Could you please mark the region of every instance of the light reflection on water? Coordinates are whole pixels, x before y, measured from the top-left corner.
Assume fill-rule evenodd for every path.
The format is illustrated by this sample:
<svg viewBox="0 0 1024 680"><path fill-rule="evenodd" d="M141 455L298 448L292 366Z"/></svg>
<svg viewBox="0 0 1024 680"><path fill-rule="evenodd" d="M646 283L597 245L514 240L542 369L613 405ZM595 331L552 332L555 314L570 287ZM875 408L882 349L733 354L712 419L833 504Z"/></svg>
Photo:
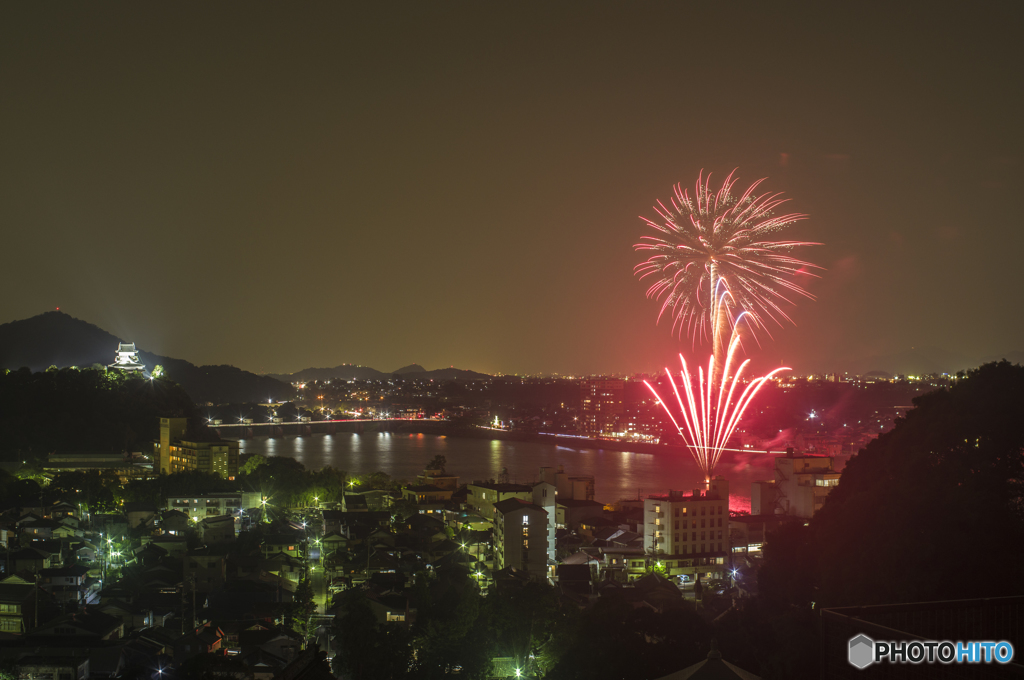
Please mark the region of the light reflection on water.
<svg viewBox="0 0 1024 680"><path fill-rule="evenodd" d="M497 478L504 467L508 469L510 481L525 483L537 480L540 467L563 465L569 475L594 475L596 500L607 503L673 489L691 491L701 483L701 476L692 458L686 455L668 454L654 455L593 449L579 449L544 443L463 438L418 434L366 433L337 433L332 435L287 436L274 438L258 437L241 441L240 452L293 457L309 469L331 466L358 476L382 470L397 479L412 480L435 455L445 455L449 472L460 476L462 482ZM762 453L737 453L725 452L716 471L730 481L733 510L749 510L750 482L773 477L773 458Z"/></svg>

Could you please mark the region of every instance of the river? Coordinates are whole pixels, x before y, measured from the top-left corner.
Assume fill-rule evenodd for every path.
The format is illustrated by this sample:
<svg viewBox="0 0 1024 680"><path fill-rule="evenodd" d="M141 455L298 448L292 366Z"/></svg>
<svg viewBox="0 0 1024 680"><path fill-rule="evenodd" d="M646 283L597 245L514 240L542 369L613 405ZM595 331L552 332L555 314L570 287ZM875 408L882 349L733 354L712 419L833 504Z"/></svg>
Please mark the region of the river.
<svg viewBox="0 0 1024 680"><path fill-rule="evenodd" d="M541 443L464 438L422 434L370 433L339 433L330 435L258 437L240 440L240 452L292 457L309 469L331 466L357 476L382 471L397 479L412 481L435 455L445 455L448 473L460 475L460 482L498 478L503 468L507 468L511 482L528 483L537 480L540 467L562 465L567 473L574 476L594 475L596 500L607 503L648 494L665 492L669 489L692 490L701 482L701 476L694 460L687 455L633 453ZM730 481L731 510L749 510L751 481L773 478L773 457L762 453L724 452L716 471Z"/></svg>

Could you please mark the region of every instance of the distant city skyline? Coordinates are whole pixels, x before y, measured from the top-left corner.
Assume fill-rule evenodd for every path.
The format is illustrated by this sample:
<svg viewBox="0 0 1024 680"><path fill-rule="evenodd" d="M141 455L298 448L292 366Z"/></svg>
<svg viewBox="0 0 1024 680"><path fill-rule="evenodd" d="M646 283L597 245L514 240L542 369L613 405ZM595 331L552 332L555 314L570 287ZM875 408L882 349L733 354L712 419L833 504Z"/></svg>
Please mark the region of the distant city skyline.
<svg viewBox="0 0 1024 680"><path fill-rule="evenodd" d="M677 364L676 354L707 355L653 322L658 306L632 274L635 244L653 203L703 170L720 179L735 168L743 185L766 176L765 190L785 192L786 210L809 214L787 237L825 243L813 253L822 278L804 284L817 299L788 309L796 325L771 328L772 340L748 349L758 370L785 362L799 372L835 370L936 347L954 363L971 363L1024 351L1024 317L1013 312L1024 287L1024 232L1012 192L1024 183L1024 130L1017 119L1024 95L1019 79L1021 7L996 3L983 13L924 11L915 6L889 6L883 22L872 8L537 5L385 8L378 6L180 8L115 4L102 7L25 5L0 8L5 137L0 163L0 219L5 226L0 323L59 308L155 353L264 373L284 373L347 362L388 370L414 362L429 368L453 366L490 373L629 374Z"/></svg>

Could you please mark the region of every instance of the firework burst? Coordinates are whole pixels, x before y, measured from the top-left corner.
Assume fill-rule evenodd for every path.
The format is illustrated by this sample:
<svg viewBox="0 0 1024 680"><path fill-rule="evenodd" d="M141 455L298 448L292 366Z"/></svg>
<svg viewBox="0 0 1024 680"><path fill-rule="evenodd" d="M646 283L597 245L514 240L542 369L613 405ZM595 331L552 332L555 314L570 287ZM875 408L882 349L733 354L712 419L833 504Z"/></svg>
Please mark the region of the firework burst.
<svg viewBox="0 0 1024 680"><path fill-rule="evenodd" d="M712 355L708 363L707 372L700 366L696 374L692 373L683 355L679 355L682 366L679 379L683 389L682 393L670 370L665 369L678 409L679 419L650 382L644 381L663 408L694 457L706 480L710 480L715 467L748 406L764 385L780 372L790 369L782 366L763 376L748 378L744 375L750 360L746 359L734 370L736 353L740 346L740 335L733 323L733 330L721 374L715 369L716 357Z"/></svg>
<svg viewBox="0 0 1024 680"><path fill-rule="evenodd" d="M709 174L705 177L702 171L692 196L677 183L668 208L659 200L655 208L660 221L640 218L660 233L656 236L645 236L633 248L638 251L653 251L647 260L634 267L640 279L655 278L647 291L647 297L662 301L658 322L667 313L672 317L674 334L691 336L694 340L711 339L715 355L723 355L726 320L720 317L718 300L724 295L722 286L726 286L735 306L748 314L748 323L752 330L764 327L764 319L771 319L777 323L791 320L782 307L783 303L792 304L791 296L814 297L790 279L797 273L807 273L818 266L789 256L799 246L820 245L812 242L772 240L777 232L806 217L797 213L775 216L774 211L786 201L777 193L754 194L764 179L754 183L741 194L734 190L737 181L731 172L717 191L712 191Z"/></svg>

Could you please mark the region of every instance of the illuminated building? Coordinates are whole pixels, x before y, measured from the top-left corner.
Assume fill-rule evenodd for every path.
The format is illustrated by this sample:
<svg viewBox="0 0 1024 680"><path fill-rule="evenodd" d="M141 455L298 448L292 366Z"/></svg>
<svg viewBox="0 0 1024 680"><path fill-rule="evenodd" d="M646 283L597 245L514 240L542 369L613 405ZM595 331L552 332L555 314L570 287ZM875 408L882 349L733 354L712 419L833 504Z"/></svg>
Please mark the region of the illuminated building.
<svg viewBox="0 0 1024 680"><path fill-rule="evenodd" d="M651 562L660 563L666 575L684 575L694 578L698 574L705 578L722 578L726 568L725 561L730 551L729 532L729 482L719 475L703 488L696 489L690 494L672 490L667 494L649 496L644 501L644 550Z"/></svg>
<svg viewBox="0 0 1024 680"><path fill-rule="evenodd" d="M841 474L833 468L834 459L830 456L805 454L797 456L790 447L785 456L778 456L775 461L775 479L751 483L751 515L778 514L809 519L820 509L832 488L838 484Z"/></svg>
<svg viewBox="0 0 1024 680"><path fill-rule="evenodd" d="M617 434L620 419L624 412L623 399L625 380L583 380L581 384L581 405L578 429L581 435L589 437L610 437Z"/></svg>
<svg viewBox="0 0 1024 680"><path fill-rule="evenodd" d="M214 474L227 479L233 479L238 473L239 442L231 440L196 441L181 440L171 444L169 448L169 473L196 470L210 474Z"/></svg>
<svg viewBox="0 0 1024 680"><path fill-rule="evenodd" d="M553 467L540 467L540 481L554 485L558 500L594 500L595 476L569 476L564 470L564 465L559 465L557 470Z"/></svg>
<svg viewBox="0 0 1024 680"><path fill-rule="evenodd" d="M495 522L495 506L498 502L515 498L528 503L532 501L533 495L533 490L531 486L501 482L497 483L480 481L475 481L467 486L467 505L476 510L480 517L487 521Z"/></svg>
<svg viewBox="0 0 1024 680"><path fill-rule="evenodd" d="M239 515L241 511L261 507L261 494L250 492L212 493L201 495L167 497L165 507L168 511L180 511L194 521L199 522L209 516Z"/></svg>
<svg viewBox="0 0 1024 680"><path fill-rule="evenodd" d="M115 360L113 364L108 365L107 367L129 372L141 372L145 370L145 366L139 362L138 355L134 343L120 343L115 356Z"/></svg>
<svg viewBox="0 0 1024 680"><path fill-rule="evenodd" d="M533 485L532 491L533 503L544 510L547 516L547 556L550 564L554 564L555 560L556 536L556 487L550 482L542 481Z"/></svg>
<svg viewBox="0 0 1024 680"><path fill-rule="evenodd" d="M170 446L184 437L187 429L188 420L184 418L160 418L160 434L159 441L155 446L154 472L167 474L171 472L170 467Z"/></svg>
<svg viewBox="0 0 1024 680"><path fill-rule="evenodd" d="M495 519L494 538L495 570L511 567L529 574L533 578L546 578L548 571L548 515L544 508L517 498L509 498L494 504Z"/></svg>

